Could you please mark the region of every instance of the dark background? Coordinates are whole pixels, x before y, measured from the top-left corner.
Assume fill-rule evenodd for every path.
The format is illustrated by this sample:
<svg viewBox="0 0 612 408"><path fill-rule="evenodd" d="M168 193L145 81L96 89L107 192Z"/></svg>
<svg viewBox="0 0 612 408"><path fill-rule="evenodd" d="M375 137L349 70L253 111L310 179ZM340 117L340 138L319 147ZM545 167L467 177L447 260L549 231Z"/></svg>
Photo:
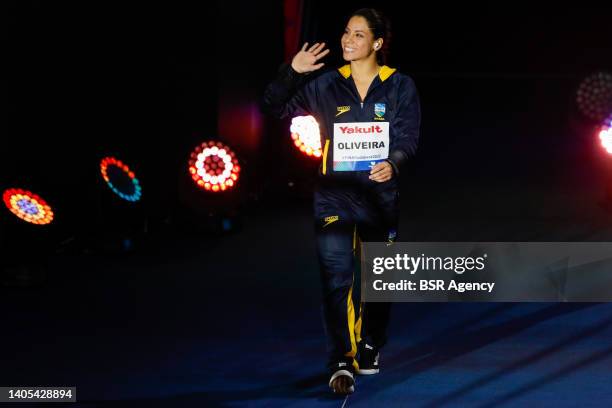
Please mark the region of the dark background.
<svg viewBox="0 0 612 408"><path fill-rule="evenodd" d="M217 136L237 149L245 165L238 201L243 209L297 197L299 202L308 203L311 180L316 164L295 152L287 136L287 122L264 116L259 110L261 94L283 60L283 25L282 2L220 2L196 5L187 3L41 2L13 2L6 17L8 25L4 83L8 105L3 128L0 187L23 186L41 194L59 211L54 228L66 236L100 224L106 205L114 205L98 174L98 162L103 155L115 155L132 166L143 185L144 198L138 210L149 218L150 227L167 222L179 224L177 215L202 202L202 195L185 176L188 153L199 142ZM542 202L524 208L523 204L534 200L532 192L561 187L565 192L591 183L594 202L604 193L609 164L594 140L595 123L582 119L575 108L575 92L580 81L591 73L612 68L607 9L582 6L448 6L392 3L378 6L391 17L394 28L390 64L413 77L420 92L423 116L420 150L404 186L416 200L448 203L438 209L460 223L473 213L484 217L493 204L476 198L469 206L452 204L475 191L500 197L499 192L511 193L512 200L497 200L495 212L520 214L546 205ZM303 41L327 41L332 51L326 62L329 70L341 64L338 42L348 14L366 2L345 3L306 1L303 14Z"/></svg>

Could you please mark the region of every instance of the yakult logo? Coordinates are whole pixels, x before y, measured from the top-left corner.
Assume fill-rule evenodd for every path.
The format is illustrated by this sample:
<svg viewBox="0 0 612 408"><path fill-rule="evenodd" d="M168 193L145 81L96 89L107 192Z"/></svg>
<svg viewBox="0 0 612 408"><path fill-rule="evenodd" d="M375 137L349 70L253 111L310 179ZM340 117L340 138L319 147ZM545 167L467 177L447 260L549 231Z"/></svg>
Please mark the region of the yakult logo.
<svg viewBox="0 0 612 408"><path fill-rule="evenodd" d="M373 125L368 127L350 126L341 126L339 127L340 131L344 134L353 134L358 133L356 134L371 133L382 133L383 131L380 126L376 125Z"/></svg>
<svg viewBox="0 0 612 408"><path fill-rule="evenodd" d="M333 167L334 171L370 171L373 165L382 160L388 158L389 150L389 122L345 122L343 123L334 123L333 144Z"/></svg>

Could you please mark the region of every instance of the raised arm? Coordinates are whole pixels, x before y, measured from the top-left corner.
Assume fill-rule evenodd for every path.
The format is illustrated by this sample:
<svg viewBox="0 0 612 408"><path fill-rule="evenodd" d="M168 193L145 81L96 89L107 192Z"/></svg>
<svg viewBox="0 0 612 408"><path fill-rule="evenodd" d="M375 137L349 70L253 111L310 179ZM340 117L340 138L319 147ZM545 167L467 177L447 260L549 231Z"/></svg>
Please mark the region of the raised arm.
<svg viewBox="0 0 612 408"><path fill-rule="evenodd" d="M306 42L301 49L293 58L291 64L283 64L276 79L267 86L264 95L264 103L266 107L271 113L280 118L291 116L306 115L311 114L314 110L315 93L313 88L313 84L309 83L304 84L306 74L317 70L324 66L323 62L318 61L329 53L329 49L325 49L325 43L316 43L309 48Z"/></svg>

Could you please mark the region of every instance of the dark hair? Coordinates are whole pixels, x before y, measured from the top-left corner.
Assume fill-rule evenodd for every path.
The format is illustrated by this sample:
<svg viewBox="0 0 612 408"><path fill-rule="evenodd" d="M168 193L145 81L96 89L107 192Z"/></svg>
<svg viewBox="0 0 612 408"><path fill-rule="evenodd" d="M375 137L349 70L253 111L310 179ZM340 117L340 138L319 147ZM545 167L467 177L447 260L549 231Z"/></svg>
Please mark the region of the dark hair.
<svg viewBox="0 0 612 408"><path fill-rule="evenodd" d="M348 19L357 16L363 17L367 21L368 25L374 36L374 39L383 38L383 43L382 48L377 51L376 55L378 64L385 65L387 60L391 38L391 26L390 22L382 12L371 8L362 8L352 13Z"/></svg>

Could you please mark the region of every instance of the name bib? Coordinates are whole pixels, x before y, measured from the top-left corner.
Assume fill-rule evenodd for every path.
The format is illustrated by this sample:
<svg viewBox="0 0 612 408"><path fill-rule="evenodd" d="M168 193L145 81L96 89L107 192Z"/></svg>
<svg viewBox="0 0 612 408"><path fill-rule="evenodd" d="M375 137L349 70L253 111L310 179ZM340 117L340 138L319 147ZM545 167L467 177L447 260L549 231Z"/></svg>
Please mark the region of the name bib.
<svg viewBox="0 0 612 408"><path fill-rule="evenodd" d="M359 122L355 123L334 123L333 148L333 171L352 171L369 170L376 164L388 158L389 150L389 122Z"/></svg>

